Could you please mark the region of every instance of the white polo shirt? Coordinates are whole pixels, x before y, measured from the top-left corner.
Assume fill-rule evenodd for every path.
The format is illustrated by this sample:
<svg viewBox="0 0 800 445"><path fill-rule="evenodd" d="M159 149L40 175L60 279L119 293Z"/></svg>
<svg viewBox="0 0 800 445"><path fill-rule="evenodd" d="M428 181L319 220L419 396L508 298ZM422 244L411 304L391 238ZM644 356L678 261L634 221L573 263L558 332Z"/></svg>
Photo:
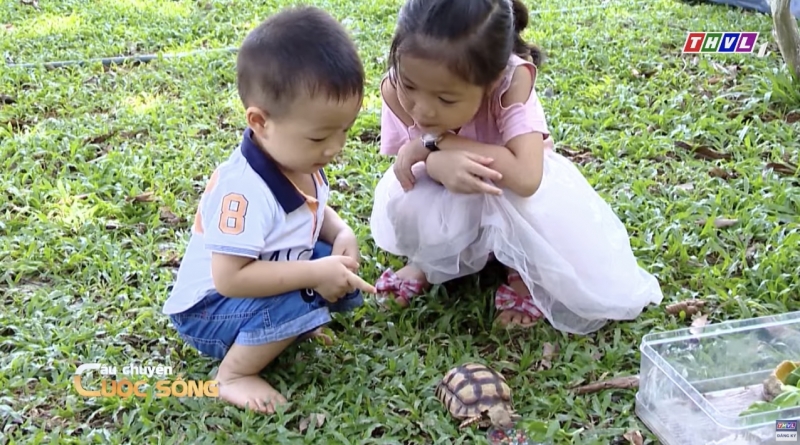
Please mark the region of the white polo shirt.
<svg viewBox="0 0 800 445"><path fill-rule="evenodd" d="M201 198L192 229L192 235L172 290L163 308L163 314L173 314L185 311L215 290L211 273L211 253L217 252L270 261L290 261L310 259L321 229L330 186L322 169L313 174L316 190L316 198L305 195L282 173L274 162L262 152L252 139L252 130L248 128L240 145L229 158L214 171Z"/></svg>

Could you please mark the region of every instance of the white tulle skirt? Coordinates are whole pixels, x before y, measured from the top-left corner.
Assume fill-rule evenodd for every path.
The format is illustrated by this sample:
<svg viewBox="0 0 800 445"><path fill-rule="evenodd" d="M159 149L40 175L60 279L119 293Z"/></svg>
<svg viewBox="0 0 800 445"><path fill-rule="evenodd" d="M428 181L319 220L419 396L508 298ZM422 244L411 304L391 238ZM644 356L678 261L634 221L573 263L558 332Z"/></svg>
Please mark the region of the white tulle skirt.
<svg viewBox="0 0 800 445"><path fill-rule="evenodd" d="M452 193L426 175L423 163L414 167L416 185L408 192L404 192L390 167L375 189L371 225L372 234L379 248L396 255L408 257L408 262L424 271L430 283L437 284L475 273L484 268L491 252L503 264L518 271L538 307L555 329L583 335L597 330L611 320L631 320L636 318L648 304L660 304L664 296L656 279L638 265L631 249L626 229L610 207L595 191L575 166L567 158L547 149L544 156L544 173L540 188L532 197L524 198L505 190L502 196Z"/></svg>

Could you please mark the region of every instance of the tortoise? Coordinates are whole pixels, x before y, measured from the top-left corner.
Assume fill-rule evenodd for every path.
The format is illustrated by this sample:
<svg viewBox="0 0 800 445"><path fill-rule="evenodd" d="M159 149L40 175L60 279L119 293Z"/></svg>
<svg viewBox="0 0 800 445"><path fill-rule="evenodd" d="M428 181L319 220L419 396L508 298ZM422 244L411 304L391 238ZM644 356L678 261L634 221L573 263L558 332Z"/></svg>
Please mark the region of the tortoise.
<svg viewBox="0 0 800 445"><path fill-rule="evenodd" d="M435 395L445 406L453 417L462 421L458 428L462 429L472 424L477 423L479 427L484 428L491 426L505 430L513 427L515 421L519 418L514 411L511 395L511 390L503 376L494 370L484 365L475 363L468 363L450 369L436 387Z"/></svg>

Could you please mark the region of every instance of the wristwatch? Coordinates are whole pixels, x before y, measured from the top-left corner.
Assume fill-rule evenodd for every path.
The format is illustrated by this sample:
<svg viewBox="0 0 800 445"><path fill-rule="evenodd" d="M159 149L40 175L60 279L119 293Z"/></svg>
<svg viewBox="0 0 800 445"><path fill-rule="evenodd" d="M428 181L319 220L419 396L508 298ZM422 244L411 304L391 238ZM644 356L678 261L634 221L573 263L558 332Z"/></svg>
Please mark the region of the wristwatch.
<svg viewBox="0 0 800 445"><path fill-rule="evenodd" d="M431 151L439 151L439 147L436 145L443 139L443 135L424 134L421 138L423 143L424 147Z"/></svg>

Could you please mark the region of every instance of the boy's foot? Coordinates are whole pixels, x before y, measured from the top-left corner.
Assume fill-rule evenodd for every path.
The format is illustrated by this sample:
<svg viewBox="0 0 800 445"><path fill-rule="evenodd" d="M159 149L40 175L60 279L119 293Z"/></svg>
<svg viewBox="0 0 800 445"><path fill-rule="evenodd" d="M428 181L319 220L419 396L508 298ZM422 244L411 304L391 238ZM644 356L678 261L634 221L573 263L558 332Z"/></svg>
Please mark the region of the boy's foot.
<svg viewBox="0 0 800 445"><path fill-rule="evenodd" d="M285 397L276 390L268 383L264 379L257 375L251 376L243 376L228 380L218 377L219 398L227 402L242 408L250 409L267 414L274 414L276 406L287 403Z"/></svg>
<svg viewBox="0 0 800 445"><path fill-rule="evenodd" d="M273 414L277 406L287 403L287 399L259 375L279 354L298 338L291 337L276 342L253 346L234 343L223 359L217 372L215 379L218 383L219 398L238 407L248 409L267 414Z"/></svg>
<svg viewBox="0 0 800 445"><path fill-rule="evenodd" d="M410 300L422 293L430 286L424 273L419 269L413 266L407 265L395 273L388 268L382 275L375 286L379 294L383 295L390 294L394 295L394 300L400 307L406 307L410 304Z"/></svg>
<svg viewBox="0 0 800 445"><path fill-rule="evenodd" d="M511 270L508 277L509 284L504 285L496 292L495 303L497 308L502 310L495 320L502 326L508 328L515 326L526 328L534 326L543 315L534 304L529 291L517 273Z"/></svg>

